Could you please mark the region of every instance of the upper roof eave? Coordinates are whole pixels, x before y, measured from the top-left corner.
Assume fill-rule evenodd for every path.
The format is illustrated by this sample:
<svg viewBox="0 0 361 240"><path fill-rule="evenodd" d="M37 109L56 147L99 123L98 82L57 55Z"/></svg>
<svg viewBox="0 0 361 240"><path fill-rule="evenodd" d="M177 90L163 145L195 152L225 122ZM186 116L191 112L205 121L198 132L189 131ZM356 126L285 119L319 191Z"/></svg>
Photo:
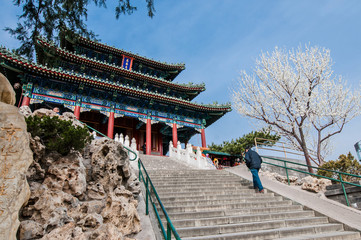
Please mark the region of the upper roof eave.
<svg viewBox="0 0 361 240"><path fill-rule="evenodd" d="M96 86L101 89L106 90L113 90L122 92L132 96L136 96L148 99L152 99L157 101L169 103L182 106L186 108L195 110L199 110L203 112L211 112L224 113L231 111L230 104L219 105L211 104L205 105L201 104L193 103L187 100L181 99L147 91L145 90L122 85L117 83L113 83L100 79L86 76L86 75L77 74L53 68L49 68L35 63L28 60L12 53L4 48L0 48L0 58L12 64L16 67L21 68L26 71L41 75L59 79L67 81L67 82L82 83L87 85ZM6 63L2 61L1 65L6 65Z"/></svg>
<svg viewBox="0 0 361 240"><path fill-rule="evenodd" d="M204 84L189 86L183 84L179 84L145 74L126 69L110 64L103 62L94 60L87 57L76 54L60 48L54 44L50 43L46 40L42 38L38 37L36 43L43 47L50 48L54 50L63 57L68 59L72 61L77 61L88 65L92 65L92 67L97 67L103 70L111 71L115 71L122 75L135 77L138 79L143 80L143 79L158 85L169 87L178 90L186 92L188 91L197 92L199 93L197 95L205 90Z"/></svg>
<svg viewBox="0 0 361 240"><path fill-rule="evenodd" d="M80 35L75 33L70 30L67 30L66 33L70 32L78 41L90 47L94 47L96 49L108 52L113 54L120 55L124 55L137 59L138 61L146 63L154 67L156 67L164 70L168 70L173 71L178 69L179 73L186 68L184 63L168 63L159 61L142 56L136 53L132 53L131 51L125 51L125 50L110 46L106 45L106 44L94 41L81 36Z"/></svg>

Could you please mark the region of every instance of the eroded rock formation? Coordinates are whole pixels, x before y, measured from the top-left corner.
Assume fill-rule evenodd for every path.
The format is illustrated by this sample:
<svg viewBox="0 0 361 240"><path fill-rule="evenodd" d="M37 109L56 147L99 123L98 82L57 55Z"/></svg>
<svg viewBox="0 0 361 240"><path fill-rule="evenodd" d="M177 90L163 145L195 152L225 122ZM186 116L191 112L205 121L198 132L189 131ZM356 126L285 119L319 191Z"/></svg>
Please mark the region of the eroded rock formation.
<svg viewBox="0 0 361 240"><path fill-rule="evenodd" d="M331 185L333 185L332 184L331 180L327 179L322 179L324 178L318 179L314 177L309 176L302 179L303 181L301 188L305 190L317 193L326 191L326 186Z"/></svg>
<svg viewBox="0 0 361 240"><path fill-rule="evenodd" d="M16 100L15 97L15 92L7 78L1 73L0 74L0 102L11 105L14 105Z"/></svg>
<svg viewBox="0 0 361 240"><path fill-rule="evenodd" d="M0 73L0 160L0 239L15 240L17 230L19 225L18 214L21 207L29 198L30 193L28 184L26 180L26 172L33 159L29 144L29 139L27 131L27 127L24 118L19 112L17 107L12 106L15 102L15 94L8 80Z"/></svg>
<svg viewBox="0 0 361 240"><path fill-rule="evenodd" d="M332 184L331 180L325 179L319 179L311 176L307 176L307 177L301 179L301 178L294 176L289 176L289 179L290 185L294 185L301 186L302 189L305 190L312 192L318 193L322 193L326 191L326 186L331 185L333 185ZM287 176L283 176L277 173L267 171L263 172L263 170L260 174L260 175L265 176L273 180L276 180L283 183L288 184Z"/></svg>
<svg viewBox="0 0 361 240"><path fill-rule="evenodd" d="M30 184L31 196L27 205L22 209L21 216L22 220L19 235L19 239L104 239L108 240L129 239L124 236L141 231L140 220L137 211L137 198L140 191L140 185L137 178L130 168L128 157L120 143L105 138L94 140L82 153L73 151L65 157L55 152L47 153L39 138L35 137L31 141L31 147L34 153L34 161L30 167L27 176ZM48 111L39 111L33 114L57 117Z"/></svg>

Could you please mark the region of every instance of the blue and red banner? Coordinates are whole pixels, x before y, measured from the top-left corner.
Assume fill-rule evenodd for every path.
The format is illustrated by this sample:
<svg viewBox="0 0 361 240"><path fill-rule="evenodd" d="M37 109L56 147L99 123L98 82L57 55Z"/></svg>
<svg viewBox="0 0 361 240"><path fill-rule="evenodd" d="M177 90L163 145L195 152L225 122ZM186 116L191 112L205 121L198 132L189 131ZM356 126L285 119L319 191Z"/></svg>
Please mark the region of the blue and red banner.
<svg viewBox="0 0 361 240"><path fill-rule="evenodd" d="M122 68L129 70L131 70L133 62L133 58L123 55Z"/></svg>

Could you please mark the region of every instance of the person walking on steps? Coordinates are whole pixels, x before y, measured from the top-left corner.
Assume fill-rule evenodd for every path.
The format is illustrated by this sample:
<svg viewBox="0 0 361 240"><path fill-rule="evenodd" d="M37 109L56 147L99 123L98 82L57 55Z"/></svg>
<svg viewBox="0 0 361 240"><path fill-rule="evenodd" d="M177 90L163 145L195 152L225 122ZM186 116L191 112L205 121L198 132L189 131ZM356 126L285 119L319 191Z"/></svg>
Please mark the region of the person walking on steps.
<svg viewBox="0 0 361 240"><path fill-rule="evenodd" d="M252 174L253 180L253 185L256 190L258 189L259 193L264 193L264 189L260 180L258 173L261 167L262 159L257 152L253 151L250 147L246 147L245 154L245 161L247 166L250 170Z"/></svg>

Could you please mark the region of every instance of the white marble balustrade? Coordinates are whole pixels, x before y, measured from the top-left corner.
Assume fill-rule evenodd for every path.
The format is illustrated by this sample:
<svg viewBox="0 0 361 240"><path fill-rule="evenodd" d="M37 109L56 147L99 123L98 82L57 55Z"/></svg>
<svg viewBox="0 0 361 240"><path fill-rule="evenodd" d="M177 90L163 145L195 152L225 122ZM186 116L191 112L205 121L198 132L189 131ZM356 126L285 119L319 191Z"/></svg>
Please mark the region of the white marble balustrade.
<svg viewBox="0 0 361 240"><path fill-rule="evenodd" d="M207 158L202 156L201 152L199 147L197 147L197 152L195 153L193 152L192 145L189 143L187 144L185 149L182 149L179 140L177 143L177 148L173 147L173 145L172 141L170 141L169 146L169 156L185 163L195 168L200 169L216 169L216 168L211 162L207 160Z"/></svg>
<svg viewBox="0 0 361 240"><path fill-rule="evenodd" d="M120 134L116 133L115 136L114 141L119 142L124 146L131 149L132 151L136 152L137 156L137 159L134 160L138 160L139 158L139 152L136 147L136 141L133 137L130 143L129 137L128 135L124 136L121 132ZM129 153L129 158L132 159L134 158L134 153L130 152Z"/></svg>

